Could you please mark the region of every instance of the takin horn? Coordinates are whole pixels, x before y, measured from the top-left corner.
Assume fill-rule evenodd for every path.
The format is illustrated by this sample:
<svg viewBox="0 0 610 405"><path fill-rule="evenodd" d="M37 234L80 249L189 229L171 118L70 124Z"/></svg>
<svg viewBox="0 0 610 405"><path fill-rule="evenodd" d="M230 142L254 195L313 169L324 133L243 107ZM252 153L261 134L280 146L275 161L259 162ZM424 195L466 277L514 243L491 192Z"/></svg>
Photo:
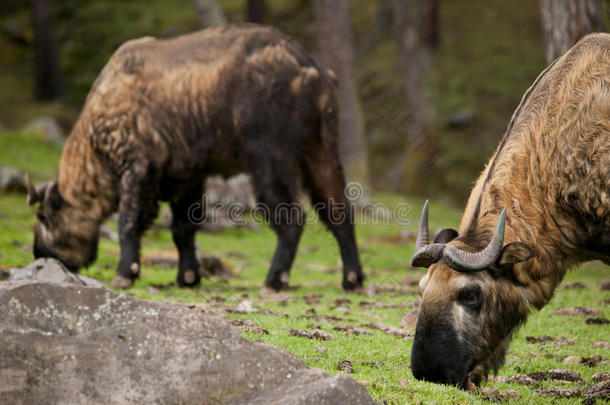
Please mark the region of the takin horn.
<svg viewBox="0 0 610 405"><path fill-rule="evenodd" d="M491 241L482 251L475 253L464 251L452 245L447 245L443 253L443 260L448 266L455 270L463 272L474 272L484 270L496 262L500 255L502 250L504 235L506 215L506 208L504 208L501 213L496 230Z"/></svg>
<svg viewBox="0 0 610 405"><path fill-rule="evenodd" d="M442 259L449 267L455 270L463 272L472 272L484 270L496 262L501 253L503 243L506 215L506 209L503 209L495 232L493 237L489 244L481 251L476 253L464 251L452 245L435 243L429 244L428 215L428 201L425 202L423 210L417 237L415 251L412 260L412 265L416 267L428 267Z"/></svg>
<svg viewBox="0 0 610 405"><path fill-rule="evenodd" d="M430 244L429 241L428 216L428 211L429 201L427 200L424 205L421 217L417 236L415 249L411 264L415 267L428 267L441 259L446 245L437 243Z"/></svg>

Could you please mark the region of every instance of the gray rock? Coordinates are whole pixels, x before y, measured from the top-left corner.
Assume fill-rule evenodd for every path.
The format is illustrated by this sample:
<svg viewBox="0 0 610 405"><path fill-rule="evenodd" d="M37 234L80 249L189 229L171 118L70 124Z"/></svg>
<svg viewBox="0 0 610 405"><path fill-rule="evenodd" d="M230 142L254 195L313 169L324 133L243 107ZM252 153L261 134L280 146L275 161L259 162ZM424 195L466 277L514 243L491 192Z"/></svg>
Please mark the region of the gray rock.
<svg viewBox="0 0 610 405"><path fill-rule="evenodd" d="M25 172L15 168L4 166L0 167L0 190L4 191L19 192L25 193L27 189L25 178Z"/></svg>
<svg viewBox="0 0 610 405"><path fill-rule="evenodd" d="M243 339L239 331L227 322L178 305L143 300L109 290L75 284L56 284L25 280L0 283L0 313L4 315L0 328L0 403L29 404L65 403L76 404L114 404L145 403L182 404L333 404L337 403L374 404L366 389L347 376L331 377L321 370L308 369L302 360L280 348Z"/></svg>
<svg viewBox="0 0 610 405"><path fill-rule="evenodd" d="M44 137L45 141L58 145L63 145L65 142L65 136L60 126L57 122L53 117L41 116L43 117L38 117L31 120L24 126L24 129L28 131L36 131L41 132Z"/></svg>
<svg viewBox="0 0 610 405"><path fill-rule="evenodd" d="M39 258L27 266L22 268L16 268L10 269L8 281L32 280L60 284L67 283L93 287L106 288L104 284L95 279L70 272L60 261L52 258Z"/></svg>

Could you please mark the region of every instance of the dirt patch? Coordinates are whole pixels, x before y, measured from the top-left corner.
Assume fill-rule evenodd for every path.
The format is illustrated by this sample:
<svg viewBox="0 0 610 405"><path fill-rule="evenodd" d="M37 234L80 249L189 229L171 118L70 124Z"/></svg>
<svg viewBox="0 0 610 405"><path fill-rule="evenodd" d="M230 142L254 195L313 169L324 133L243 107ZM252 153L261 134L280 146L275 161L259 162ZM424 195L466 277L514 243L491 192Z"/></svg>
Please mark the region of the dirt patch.
<svg viewBox="0 0 610 405"><path fill-rule="evenodd" d="M231 279L236 277L229 264L225 261L217 257L203 254L199 254L198 258L201 265L199 273L203 277L215 276L223 280ZM156 252L153 254L143 254L141 260L143 264L162 269L175 270L178 266L178 253L175 251L165 251L161 250Z"/></svg>
<svg viewBox="0 0 610 405"><path fill-rule="evenodd" d="M237 327L242 331L246 331L261 334L269 334L269 332L255 324L253 321L246 319L232 319L227 321Z"/></svg>
<svg viewBox="0 0 610 405"><path fill-rule="evenodd" d="M359 324L362 327L366 327L376 329L388 334L391 334L398 337L405 339L409 339L414 336L413 332L403 329L398 328L378 322L368 322Z"/></svg>
<svg viewBox="0 0 610 405"><path fill-rule="evenodd" d="M553 370L529 373L528 376L536 380L551 380L574 381L583 381L579 373L575 371L566 369L551 369Z"/></svg>
<svg viewBox="0 0 610 405"><path fill-rule="evenodd" d="M352 373L354 372L354 368L352 363L348 360L343 360L338 363L337 368L339 371L343 371L351 374Z"/></svg>
<svg viewBox="0 0 610 405"><path fill-rule="evenodd" d="M356 322L353 320L340 317L332 315L318 314L317 315L315 312L310 314L297 316L297 319L312 319L319 322Z"/></svg>
<svg viewBox="0 0 610 405"><path fill-rule="evenodd" d="M483 399L492 402L502 402L507 401L511 399L515 399L521 397L516 391L512 390L500 391L496 389L489 387L482 387L480 393Z"/></svg>
<svg viewBox="0 0 610 405"><path fill-rule="evenodd" d="M610 322L610 320L609 320L605 318L587 318L585 322L589 325L600 325L609 324Z"/></svg>
<svg viewBox="0 0 610 405"><path fill-rule="evenodd" d="M280 316L278 317L288 318L289 316L289 314L282 312L275 311L267 309L261 309L258 313L258 314L263 315Z"/></svg>
<svg viewBox="0 0 610 405"><path fill-rule="evenodd" d="M593 345L593 347L601 348L606 349L610 349L610 343L603 341L598 341L600 342L595 342Z"/></svg>
<svg viewBox="0 0 610 405"><path fill-rule="evenodd" d="M595 315L599 314L599 310L594 309L585 307L575 307L571 308L558 308L554 311L556 315L580 316L584 317L586 316Z"/></svg>
<svg viewBox="0 0 610 405"><path fill-rule="evenodd" d="M583 358L580 360L580 364L585 365L590 367L594 367L600 362L603 360L603 357L598 355L598 356L589 357L587 358Z"/></svg>
<svg viewBox="0 0 610 405"><path fill-rule="evenodd" d="M382 309L401 308L416 307L418 306L417 302L413 302L396 304L389 304L378 300L373 302L369 301L360 301L358 306L365 309Z"/></svg>
<svg viewBox="0 0 610 405"><path fill-rule="evenodd" d="M286 292L275 292L271 294L266 294L260 295L260 300L263 302L278 302L282 305L286 305L289 302L295 301L295 297L291 294Z"/></svg>
<svg viewBox="0 0 610 405"><path fill-rule="evenodd" d="M529 385L534 387L538 387L539 386L539 382L528 375L526 374L516 374L509 379L510 382L514 383L518 383L524 385Z"/></svg>
<svg viewBox="0 0 610 405"><path fill-rule="evenodd" d="M344 314L348 314L350 312L350 308L346 306L338 306L333 309L333 310Z"/></svg>
<svg viewBox="0 0 610 405"><path fill-rule="evenodd" d="M285 318L287 318L290 316L286 313L279 312L266 309L256 309L257 314L260 315L266 315L277 316ZM224 311L227 313L233 314L246 315L252 312L253 311L250 312L249 313L247 309L227 308Z"/></svg>
<svg viewBox="0 0 610 405"><path fill-rule="evenodd" d="M577 363L579 364L582 360L582 358L578 356L575 356L571 355L573 356L568 356L563 359L563 363L566 364Z"/></svg>
<svg viewBox="0 0 610 405"><path fill-rule="evenodd" d="M332 339L332 335L328 333L318 329L307 331L298 330L294 329L289 329L288 331L290 335L294 336L307 338L312 339L324 340L328 340Z"/></svg>
<svg viewBox="0 0 610 405"><path fill-rule="evenodd" d="M402 284L400 281L396 280L394 284L377 284L372 282L367 284L365 292L366 296L372 296L383 293L393 296L401 295L408 292L413 292L417 289L416 285L412 285L410 278L406 285Z"/></svg>
<svg viewBox="0 0 610 405"><path fill-rule="evenodd" d="M586 388L582 391L582 395L591 398L601 399L606 400L610 400L610 380L606 380L599 383L595 385Z"/></svg>
<svg viewBox="0 0 610 405"><path fill-rule="evenodd" d="M564 285L564 289L579 289L586 288L587 286L585 283L581 282L574 282L572 283L568 283Z"/></svg>
<svg viewBox="0 0 610 405"><path fill-rule="evenodd" d="M353 302L350 299L346 298L339 298L332 301L332 307L343 306L349 305Z"/></svg>
<svg viewBox="0 0 610 405"><path fill-rule="evenodd" d="M592 377L592 381L596 382L605 381L610 381L610 373L606 372L601 372L594 374Z"/></svg>
<svg viewBox="0 0 610 405"><path fill-rule="evenodd" d="M526 336L526 342L529 343L539 343L544 342L553 341L556 339L552 337L547 335L540 335L536 337L528 336Z"/></svg>
<svg viewBox="0 0 610 405"><path fill-rule="evenodd" d="M370 331L360 328L349 325L335 325L334 327L333 325L333 330L344 332L355 335L373 335Z"/></svg>
<svg viewBox="0 0 610 405"><path fill-rule="evenodd" d="M306 304L309 305L315 305L319 303L320 302L320 298L324 297L324 294L318 293L312 293L314 294L309 294L305 295L302 297Z"/></svg>
<svg viewBox="0 0 610 405"><path fill-rule="evenodd" d="M610 281L604 281L601 285L601 287L600 287L602 291L606 291L610 290Z"/></svg>
<svg viewBox="0 0 610 405"><path fill-rule="evenodd" d="M546 396L556 398L568 398L575 397L580 395L580 390L576 388L564 389L553 389L541 388L543 389L538 389L533 392L537 395Z"/></svg>
<svg viewBox="0 0 610 405"><path fill-rule="evenodd" d="M557 340L552 342L552 343L540 345L540 349L555 348L557 348L565 346L570 346L575 345L575 341L571 340L569 340L563 336Z"/></svg>
<svg viewBox="0 0 610 405"><path fill-rule="evenodd" d="M225 251L223 254L224 256L229 257L236 259L243 260L247 260L248 258L248 256L243 253L235 251Z"/></svg>

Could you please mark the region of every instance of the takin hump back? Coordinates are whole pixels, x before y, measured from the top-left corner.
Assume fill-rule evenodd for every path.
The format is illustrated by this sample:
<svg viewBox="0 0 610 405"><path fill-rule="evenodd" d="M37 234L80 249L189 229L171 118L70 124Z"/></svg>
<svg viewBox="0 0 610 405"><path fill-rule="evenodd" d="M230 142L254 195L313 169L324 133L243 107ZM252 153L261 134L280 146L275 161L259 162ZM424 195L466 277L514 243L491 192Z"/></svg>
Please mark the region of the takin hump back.
<svg viewBox="0 0 610 405"><path fill-rule="evenodd" d="M610 34L590 34L541 73L522 98L497 149L476 184L470 196L459 230L444 229L431 245L428 236L428 206L424 207L413 261L413 265L430 268L419 284L422 299L411 359L415 378L467 387L471 383L477 384L502 365L508 344L515 329L525 321L531 308L540 308L548 302L569 268L585 261L598 259L610 265Z"/></svg>
<svg viewBox="0 0 610 405"><path fill-rule="evenodd" d="M264 205L268 220L277 234L278 242L265 284L274 290L286 287L304 221L304 212L297 199L300 185L308 191L321 219L326 223L338 241L344 266L343 287L348 290L361 286L364 278L358 256L350 205L344 193L345 181L337 150L337 117L336 84L332 72L320 69L314 59L299 45L275 29L249 24L205 30L173 39L159 40L148 37L127 42L115 52L93 85L81 114L67 142L61 158L58 181L30 187L28 201L32 203L40 201L35 229L34 255L57 257L73 270L90 264L96 256L100 223L118 208L121 254L114 286L128 288L140 274L140 237L157 214L159 200L169 201L172 211L172 233L179 255L178 284L185 286L197 285L200 279L194 239L196 228L188 211L202 199L204 179L210 174L230 175L239 172L250 173L258 201ZM206 214L198 212L198 219Z"/></svg>

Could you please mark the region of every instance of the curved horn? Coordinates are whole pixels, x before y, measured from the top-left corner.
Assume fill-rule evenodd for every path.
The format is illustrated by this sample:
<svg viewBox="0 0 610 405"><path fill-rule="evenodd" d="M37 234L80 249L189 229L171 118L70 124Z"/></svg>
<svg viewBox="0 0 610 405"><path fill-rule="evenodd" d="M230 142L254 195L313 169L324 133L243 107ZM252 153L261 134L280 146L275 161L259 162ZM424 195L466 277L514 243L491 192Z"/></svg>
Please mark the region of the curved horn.
<svg viewBox="0 0 610 405"><path fill-rule="evenodd" d="M417 236L415 249L411 264L414 267L428 267L432 264L437 262L442 258L445 247L445 244L440 244L436 243L432 244L429 243L428 214L428 209L429 203L426 199L422 212Z"/></svg>
<svg viewBox="0 0 610 405"><path fill-rule="evenodd" d="M475 253L467 252L451 245L447 246L443 253L443 259L448 266L455 270L463 272L474 272L484 270L496 262L501 253L503 243L506 217L506 209L503 209L495 232L491 241L482 251Z"/></svg>

